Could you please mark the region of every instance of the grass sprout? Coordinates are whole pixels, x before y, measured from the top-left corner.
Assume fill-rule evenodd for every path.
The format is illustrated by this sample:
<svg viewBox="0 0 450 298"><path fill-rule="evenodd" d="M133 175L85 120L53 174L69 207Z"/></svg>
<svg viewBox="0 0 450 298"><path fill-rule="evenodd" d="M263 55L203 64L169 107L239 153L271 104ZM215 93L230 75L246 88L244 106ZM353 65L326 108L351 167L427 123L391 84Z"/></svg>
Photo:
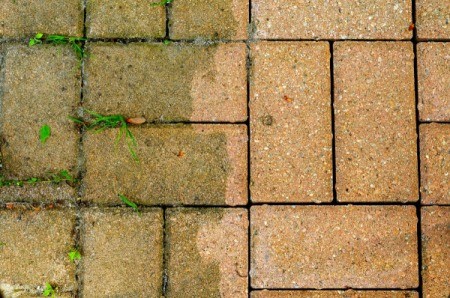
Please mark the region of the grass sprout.
<svg viewBox="0 0 450 298"><path fill-rule="evenodd" d="M163 6L167 5L173 2L173 0L163 0L159 2L155 2L151 3L151 5L152 7Z"/></svg>
<svg viewBox="0 0 450 298"><path fill-rule="evenodd" d="M125 196L121 194L118 194L119 197L121 201L131 208L140 215L140 212L138 207L137 204L131 201Z"/></svg>
<svg viewBox="0 0 450 298"><path fill-rule="evenodd" d="M51 135L51 129L49 125L45 124L40 128L39 135L41 143L44 144Z"/></svg>
<svg viewBox="0 0 450 298"><path fill-rule="evenodd" d="M44 290L42 294L45 297L52 297L52 298L56 297L56 292L52 285L48 282L45 285Z"/></svg>
<svg viewBox="0 0 450 298"><path fill-rule="evenodd" d="M75 248L73 248L69 251L68 256L71 262L75 262L75 260L80 260L81 258L81 254L79 250Z"/></svg>
<svg viewBox="0 0 450 298"><path fill-rule="evenodd" d="M31 46L38 44L52 44L56 45L69 44L75 52L77 56L80 60L87 56L82 47L82 42L87 39L80 37L72 37L61 35L49 34L37 33L34 37L30 39L29 44Z"/></svg>
<svg viewBox="0 0 450 298"><path fill-rule="evenodd" d="M58 184L64 182L72 183L76 183L78 180L71 175L67 170L61 170L61 171L51 174L46 178L42 178L34 177L27 179L23 180L13 179L9 180L0 175L0 187L13 186L19 186L21 187L27 184L29 185L33 185L37 183L51 183Z"/></svg>

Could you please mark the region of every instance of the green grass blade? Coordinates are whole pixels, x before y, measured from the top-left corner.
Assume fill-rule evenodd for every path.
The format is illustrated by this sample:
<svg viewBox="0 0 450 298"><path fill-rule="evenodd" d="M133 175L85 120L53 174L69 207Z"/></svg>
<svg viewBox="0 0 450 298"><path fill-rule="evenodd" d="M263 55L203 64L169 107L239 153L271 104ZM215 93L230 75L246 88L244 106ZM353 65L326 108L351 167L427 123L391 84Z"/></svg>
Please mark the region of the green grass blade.
<svg viewBox="0 0 450 298"><path fill-rule="evenodd" d="M139 210L137 204L136 204L128 199L128 198L121 194L118 194L119 197L121 201L127 205L128 206L132 208L135 212L139 213Z"/></svg>
<svg viewBox="0 0 450 298"><path fill-rule="evenodd" d="M51 135L51 127L46 124L40 128L39 135L40 140L43 145Z"/></svg>

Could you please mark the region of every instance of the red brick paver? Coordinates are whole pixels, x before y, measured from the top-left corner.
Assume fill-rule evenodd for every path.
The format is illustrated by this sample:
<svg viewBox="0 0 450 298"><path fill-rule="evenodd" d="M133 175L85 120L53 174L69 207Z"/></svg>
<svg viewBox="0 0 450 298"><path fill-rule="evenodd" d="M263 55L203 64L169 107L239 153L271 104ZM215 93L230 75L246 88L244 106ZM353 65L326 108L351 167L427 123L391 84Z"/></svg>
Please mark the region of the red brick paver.
<svg viewBox="0 0 450 298"><path fill-rule="evenodd" d="M418 298L419 296L417 292L411 291L355 291L351 290L343 291L299 291L272 291L265 290L261 291L253 291L251 294L251 298L337 298L341 297L348 298Z"/></svg>

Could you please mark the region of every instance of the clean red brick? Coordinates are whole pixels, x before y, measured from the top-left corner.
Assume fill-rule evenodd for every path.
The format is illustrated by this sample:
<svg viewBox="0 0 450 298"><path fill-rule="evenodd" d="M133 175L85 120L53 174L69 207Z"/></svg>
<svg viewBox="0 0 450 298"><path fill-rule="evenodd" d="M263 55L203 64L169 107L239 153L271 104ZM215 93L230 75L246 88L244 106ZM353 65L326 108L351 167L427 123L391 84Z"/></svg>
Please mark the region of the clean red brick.
<svg viewBox="0 0 450 298"><path fill-rule="evenodd" d="M313 288L317 289L328 288L413 288L418 286L417 224L416 209L412 206L350 206L259 206L251 208L251 268L250 273L252 287L257 289L272 288Z"/></svg>

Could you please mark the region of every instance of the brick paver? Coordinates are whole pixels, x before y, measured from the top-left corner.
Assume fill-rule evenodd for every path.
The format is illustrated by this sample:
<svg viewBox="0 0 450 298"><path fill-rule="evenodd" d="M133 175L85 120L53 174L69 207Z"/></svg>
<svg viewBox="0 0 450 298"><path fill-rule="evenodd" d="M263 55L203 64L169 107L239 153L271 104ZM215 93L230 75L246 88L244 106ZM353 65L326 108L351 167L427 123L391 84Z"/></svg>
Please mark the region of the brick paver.
<svg viewBox="0 0 450 298"><path fill-rule="evenodd" d="M105 114L112 113L124 114L131 117L143 116L149 121L245 121L247 117L246 54L245 44L241 43L221 44L206 46L186 44L136 44L122 45L107 43L95 44L89 46L92 57L86 65L86 77L85 104L86 108Z"/></svg>
<svg viewBox="0 0 450 298"><path fill-rule="evenodd" d="M53 203L57 202L64 203L74 202L77 195L76 189L65 183L56 184L45 182L43 183L38 183L30 185L0 187L0 203L17 202L44 203Z"/></svg>
<svg viewBox="0 0 450 298"><path fill-rule="evenodd" d="M124 141L115 147L117 130L111 130L98 134L93 133L86 135L84 146L86 156L85 199L96 203L107 204L116 204L120 202L117 196L120 192L139 203L150 205L159 204L179 204L244 205L247 201L247 136L246 127L242 125L167 125L165 126L153 126L133 129L132 131L138 143L137 152L140 162L133 161Z"/></svg>
<svg viewBox="0 0 450 298"><path fill-rule="evenodd" d="M418 76L419 105L418 105L420 120L425 121L450 121L450 43L436 43L419 43L417 46Z"/></svg>
<svg viewBox="0 0 450 298"><path fill-rule="evenodd" d="M417 226L416 209L411 206L259 206L251 208L251 284L255 288L413 288L418 286Z"/></svg>
<svg viewBox="0 0 450 298"><path fill-rule="evenodd" d="M166 15L164 6L151 6L149 1L123 0L87 0L86 5L87 16L86 21L87 33L88 37L97 38L161 38L165 36L166 26Z"/></svg>
<svg viewBox="0 0 450 298"><path fill-rule="evenodd" d="M320 202L332 200L331 117L330 73L330 53L328 43L290 42L262 42L252 45L252 56L251 97L250 103L251 117L251 188L252 202Z"/></svg>
<svg viewBox="0 0 450 298"><path fill-rule="evenodd" d="M81 80L79 79L78 62L74 53L67 47L42 46L31 48L19 45L6 46L3 92L0 121L2 128L2 138L1 147L3 174L6 178L12 178L27 179L33 177L41 177L63 170L74 170L77 164L78 152L78 133L74 125L66 117L72 114L79 102ZM51 129L51 135L45 144L41 143L39 137L40 128L47 123Z"/></svg>
<svg viewBox="0 0 450 298"><path fill-rule="evenodd" d="M62 291L71 291L76 289L75 270L75 264L71 263L67 255L74 244L75 212L71 210L26 210L19 209L15 210L0 210L0 254L0 282L10 286L21 285L35 288L49 282L57 286Z"/></svg>
<svg viewBox="0 0 450 298"><path fill-rule="evenodd" d="M408 39L412 37L412 31L409 31L409 27L412 22L412 1L401 0L345 1L336 1L268 0L252 0L252 12L257 38L282 39Z"/></svg>
<svg viewBox="0 0 450 298"><path fill-rule="evenodd" d="M448 257L450 253L450 207L424 207L421 212L422 222L422 267L423 289L423 298L446 297L450 296L450 284L449 280L450 272L450 261Z"/></svg>
<svg viewBox="0 0 450 298"><path fill-rule="evenodd" d="M421 177L421 191L422 195L421 200L423 204L450 204L450 124L424 124L420 126Z"/></svg>
<svg viewBox="0 0 450 298"><path fill-rule="evenodd" d="M58 34L82 36L83 28L83 3L79 0L67 0L63 1L53 0L41 0L37 1L23 0L2 0L0 12L0 37L29 37L39 32L51 34Z"/></svg>
<svg viewBox="0 0 450 298"><path fill-rule="evenodd" d="M150 209L142 210L140 214L134 212L130 209L126 210L120 209L87 209L83 211L81 236L83 252L82 267L83 287L82 292L84 297L161 297L163 275L163 215L161 209Z"/></svg>
<svg viewBox="0 0 450 298"><path fill-rule="evenodd" d="M249 1L223 0L177 0L171 4L169 26L170 38L175 39L194 39L198 38L211 39L242 40L247 39L247 32L249 12Z"/></svg>
<svg viewBox="0 0 450 298"><path fill-rule="evenodd" d="M417 292L411 291L355 291L353 290L339 291L274 291L262 290L264 291L253 291L251 294L251 298L337 298L341 297L348 298L418 298L419 296Z"/></svg>
<svg viewBox="0 0 450 298"><path fill-rule="evenodd" d="M165 297L193 297L198 298L205 297L247 297L248 248L247 235L248 226L247 209L182 209L168 209L166 221L167 243L167 261L168 283Z"/></svg>
<svg viewBox="0 0 450 298"><path fill-rule="evenodd" d="M416 13L417 37L420 39L450 39L450 2L445 0L416 0Z"/></svg>
<svg viewBox="0 0 450 298"><path fill-rule="evenodd" d="M398 201L402 202L418 200L418 174L416 140L415 110L413 50L412 44L408 42L337 42L334 46L335 103L334 101L336 144L336 187L338 200L344 202L353 202Z"/></svg>

